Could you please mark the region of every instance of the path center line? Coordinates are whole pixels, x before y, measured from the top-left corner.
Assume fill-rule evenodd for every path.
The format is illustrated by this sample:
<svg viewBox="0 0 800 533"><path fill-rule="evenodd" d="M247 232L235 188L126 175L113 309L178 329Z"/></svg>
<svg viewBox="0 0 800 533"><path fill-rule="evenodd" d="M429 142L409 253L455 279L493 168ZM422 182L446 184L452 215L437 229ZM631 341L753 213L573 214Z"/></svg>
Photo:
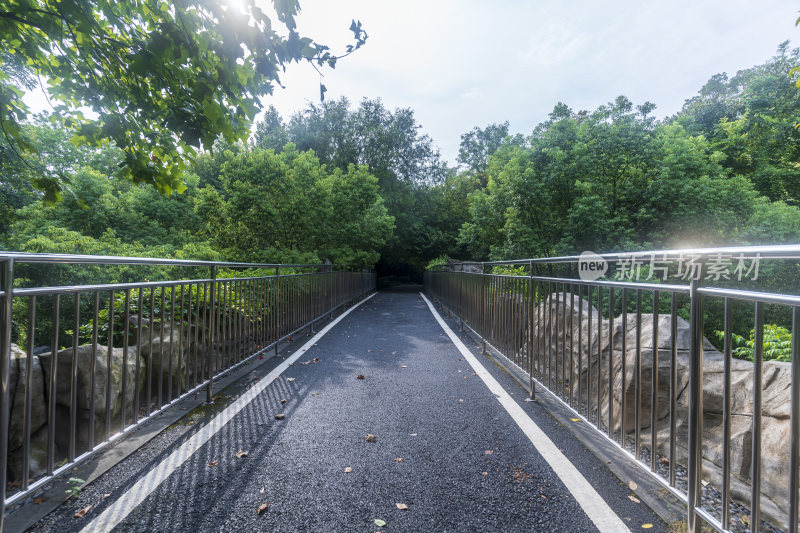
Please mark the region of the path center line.
<svg viewBox="0 0 800 533"><path fill-rule="evenodd" d="M630 532L629 528L609 506L575 467L538 426L512 398L508 393L485 368L445 322L425 295L420 293L434 317L453 343L505 409L557 475L598 529L604 533Z"/></svg>
<svg viewBox="0 0 800 533"><path fill-rule="evenodd" d="M285 360L213 419L205 426L164 459L152 470L138 481L124 494L81 530L81 533L100 532L110 531L141 503L173 472L185 462L204 444L219 431L239 412L250 403L270 384L286 370L295 361L315 344L331 329L356 308L373 297L375 292L346 311L326 326L306 343L296 352Z"/></svg>

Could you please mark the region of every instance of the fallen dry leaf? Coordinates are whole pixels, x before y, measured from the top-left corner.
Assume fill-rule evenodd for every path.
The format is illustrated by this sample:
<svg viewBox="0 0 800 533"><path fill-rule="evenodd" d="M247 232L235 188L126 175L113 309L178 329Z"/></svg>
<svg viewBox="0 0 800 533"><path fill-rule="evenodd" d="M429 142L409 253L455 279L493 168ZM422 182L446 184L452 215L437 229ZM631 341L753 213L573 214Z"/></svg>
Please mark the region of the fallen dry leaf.
<svg viewBox="0 0 800 533"><path fill-rule="evenodd" d="M486 450L485 453L486 455L490 455L493 454L493 450Z"/></svg>
<svg viewBox="0 0 800 533"><path fill-rule="evenodd" d="M280 402L281 404L285 404L287 400L285 399L281 399Z"/></svg>
<svg viewBox="0 0 800 533"><path fill-rule="evenodd" d="M571 418L570 420L574 422L580 422L580 419L578 418Z"/></svg>
<svg viewBox="0 0 800 533"><path fill-rule="evenodd" d="M401 365L401 368L408 368L408 366L406 365Z"/></svg>
<svg viewBox="0 0 800 533"><path fill-rule="evenodd" d="M319 358L313 358L312 361L315 365L316 364L319 362Z"/></svg>
<svg viewBox="0 0 800 533"><path fill-rule="evenodd" d="M398 352L394 351L393 350L392 355L394 355Z"/></svg>
<svg viewBox="0 0 800 533"><path fill-rule="evenodd" d="M311 364L311 360L307 361L301 362L298 364L304 365Z"/></svg>
<svg viewBox="0 0 800 533"><path fill-rule="evenodd" d="M248 456L249 452L240 450L234 455L238 458L242 458Z"/></svg>
<svg viewBox="0 0 800 533"><path fill-rule="evenodd" d="M710 483L706 480L701 480L702 486L704 486L704 487L708 485Z"/></svg>
<svg viewBox="0 0 800 533"><path fill-rule="evenodd" d="M483 476L487 476L488 474L488 472L483 472L481 473Z"/></svg>
<svg viewBox="0 0 800 533"><path fill-rule="evenodd" d="M639 504L637 503L641 503L641 501L639 499L632 495L628 495L628 498L633 502Z"/></svg>
<svg viewBox="0 0 800 533"><path fill-rule="evenodd" d="M407 510L408 508L408 506L406 504L402 503L396 503L396 507L400 510Z"/></svg>
<svg viewBox="0 0 800 533"><path fill-rule="evenodd" d="M111 494L110 493L106 493L104 494L103 495L103 499L105 499L111 496Z"/></svg>
<svg viewBox="0 0 800 533"><path fill-rule="evenodd" d="M208 467L213 467L218 465L218 461L212 461L208 463Z"/></svg>
<svg viewBox="0 0 800 533"><path fill-rule="evenodd" d="M344 470L345 473L352 473L353 470L352 467L346 467Z"/></svg>
<svg viewBox="0 0 800 533"><path fill-rule="evenodd" d="M371 434L367 434L366 437L366 442L375 442L377 441L377 437L376 436Z"/></svg>
<svg viewBox="0 0 800 533"><path fill-rule="evenodd" d="M634 481L630 481L628 485L630 490L634 491L637 490L638 486Z"/></svg>
<svg viewBox="0 0 800 533"><path fill-rule="evenodd" d="M257 509L257 515L259 516L267 510L269 506L269 502L265 502L264 504L260 505Z"/></svg>
<svg viewBox="0 0 800 533"><path fill-rule="evenodd" d="M287 377L289 378L286 378L288 382L291 382L295 381L295 378L291 377Z"/></svg>
<svg viewBox="0 0 800 533"><path fill-rule="evenodd" d="M402 462L403 460L402 456L394 459L395 462Z"/></svg>
<svg viewBox="0 0 800 533"><path fill-rule="evenodd" d="M410 436L415 437L417 436L417 433L411 433Z"/></svg>
<svg viewBox="0 0 800 533"><path fill-rule="evenodd" d="M661 457L660 461L661 461L662 464L669 464L670 461L668 457Z"/></svg>
<svg viewBox="0 0 800 533"><path fill-rule="evenodd" d="M649 523L644 523L646 524L642 524L642 528L645 529L649 529L653 527L653 524Z"/></svg>
<svg viewBox="0 0 800 533"><path fill-rule="evenodd" d="M81 518L85 516L90 509L91 509L92 505L89 505L85 507L76 512L74 516L76 518Z"/></svg>
<svg viewBox="0 0 800 533"><path fill-rule="evenodd" d="M265 488L261 488L259 492L260 494L264 494L265 492Z"/></svg>
<svg viewBox="0 0 800 533"><path fill-rule="evenodd" d="M45 498L43 497L39 497L34 500L33 503L38 505L39 504L43 503L45 500Z"/></svg>
<svg viewBox="0 0 800 533"><path fill-rule="evenodd" d="M285 414L281 413L279 414L277 414L273 417L277 420L282 420L285 418Z"/></svg>
<svg viewBox="0 0 800 533"><path fill-rule="evenodd" d="M356 379L365 379L365 378L363 374L360 374L356 376Z"/></svg>
<svg viewBox="0 0 800 533"><path fill-rule="evenodd" d="M463 399L459 399L458 401L459 403L463 403L464 401Z"/></svg>

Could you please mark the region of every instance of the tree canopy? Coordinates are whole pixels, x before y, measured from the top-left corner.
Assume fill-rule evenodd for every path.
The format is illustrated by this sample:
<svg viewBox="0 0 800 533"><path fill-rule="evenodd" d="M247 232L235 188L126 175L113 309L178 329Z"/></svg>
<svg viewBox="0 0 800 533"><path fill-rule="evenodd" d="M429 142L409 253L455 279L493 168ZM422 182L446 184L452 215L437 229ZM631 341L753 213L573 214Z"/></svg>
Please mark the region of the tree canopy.
<svg viewBox="0 0 800 533"><path fill-rule="evenodd" d="M45 193L45 202L57 201L69 176L45 165L36 165L21 157L36 150L22 127L29 115L18 83L46 86L55 113L72 134L70 142L96 147L109 142L123 153L119 173L130 180L154 185L162 193L186 190L182 177L198 148L210 149L219 137L230 143L249 138L251 122L261 106L260 97L271 94L285 65L297 61L309 61L317 67L334 67L339 58L326 46L298 33L295 20L300 7L297 0L273 0L271 18L252 0L245 0L241 10L230 3L208 0L135 0L120 2L109 0L7 0L0 8L0 120L4 150L0 151L0 172L21 162L33 171L32 184ZM352 21L355 42L347 47L345 55L364 45L367 35L359 22Z"/></svg>

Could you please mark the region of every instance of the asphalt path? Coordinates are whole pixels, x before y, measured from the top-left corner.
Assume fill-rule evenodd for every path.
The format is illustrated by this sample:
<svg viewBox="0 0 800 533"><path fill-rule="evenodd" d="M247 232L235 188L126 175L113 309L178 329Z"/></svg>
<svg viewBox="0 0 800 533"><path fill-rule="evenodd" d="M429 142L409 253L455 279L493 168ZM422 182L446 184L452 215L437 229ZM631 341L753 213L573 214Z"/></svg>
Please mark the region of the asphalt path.
<svg viewBox="0 0 800 533"><path fill-rule="evenodd" d="M598 531L581 506L438 324L420 295L411 293L379 293L346 316L182 462L114 527L118 531L534 531L571 532ZM204 424L244 397L271 372L276 373L285 358L275 358L254 369L246 379L219 393L214 411L197 410L84 488L77 496L36 524L33 531L81 531L109 508L131 500L133 487L205 428ZM635 498L629 489L536 402L524 402L526 391L464 337L465 345L603 498L597 505L608 505L631 530L666 531L656 514ZM91 506L83 517L75 518L76 511ZM375 442L367 442L366 435L375 435Z"/></svg>

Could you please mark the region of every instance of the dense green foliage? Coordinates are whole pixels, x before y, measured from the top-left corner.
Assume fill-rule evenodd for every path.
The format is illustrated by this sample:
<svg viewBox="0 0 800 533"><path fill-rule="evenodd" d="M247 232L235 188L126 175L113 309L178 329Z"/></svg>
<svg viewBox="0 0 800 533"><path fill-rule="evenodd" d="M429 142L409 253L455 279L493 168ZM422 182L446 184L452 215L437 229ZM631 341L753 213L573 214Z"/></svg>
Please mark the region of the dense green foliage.
<svg viewBox="0 0 800 533"><path fill-rule="evenodd" d="M24 160L4 159L4 178L0 184L0 242L6 249L283 262L331 261L356 268L377 266L380 275L419 280L425 265L444 257L483 260L637 249L734 244L786 243L800 241L800 191L798 187L800 94L789 71L800 62L800 54L783 44L769 61L731 76L716 74L673 118L655 120L650 102L637 106L623 96L592 111L575 111L560 102L529 136L510 135L508 122L477 127L462 135L457 167L448 167L410 109L387 109L380 99L366 99L353 106L347 99L312 104L284 119L273 107L267 110L247 143L226 136L193 158L182 179L183 194L162 195L166 189L135 183L117 169L126 167L130 151L109 143L74 143L75 123L54 115L20 123L20 133L53 175L63 175L71 184L69 193L56 206L42 208L43 194L30 179L30 154ZM9 69L16 59L5 52L5 83L31 84L24 68ZM790 289L793 265L782 265L767 273Z"/></svg>
<svg viewBox="0 0 800 533"><path fill-rule="evenodd" d="M271 19L254 0L244 0L241 9L230 3L211 0L134 0L122 2L103 0L7 0L0 9L0 126L1 133L0 172L20 164L23 155L35 153L35 148L21 127L29 112L22 100L23 90L16 85L49 84L48 93L76 145L98 146L110 142L121 151L119 175L138 183L150 183L163 193L184 191L183 174L199 147L209 149L220 136L229 142L248 138L252 120L261 106L260 97L271 93L283 66L294 61L309 61L316 65L334 67L338 58L327 47L299 34L294 21L299 9L298 0L276 0L271 3L276 15ZM44 194L46 203L58 200L70 177L48 165L26 164L32 172L29 181ZM351 26L355 39L347 54L364 44L367 35L354 20ZM81 109L89 107L98 118L86 117Z"/></svg>

